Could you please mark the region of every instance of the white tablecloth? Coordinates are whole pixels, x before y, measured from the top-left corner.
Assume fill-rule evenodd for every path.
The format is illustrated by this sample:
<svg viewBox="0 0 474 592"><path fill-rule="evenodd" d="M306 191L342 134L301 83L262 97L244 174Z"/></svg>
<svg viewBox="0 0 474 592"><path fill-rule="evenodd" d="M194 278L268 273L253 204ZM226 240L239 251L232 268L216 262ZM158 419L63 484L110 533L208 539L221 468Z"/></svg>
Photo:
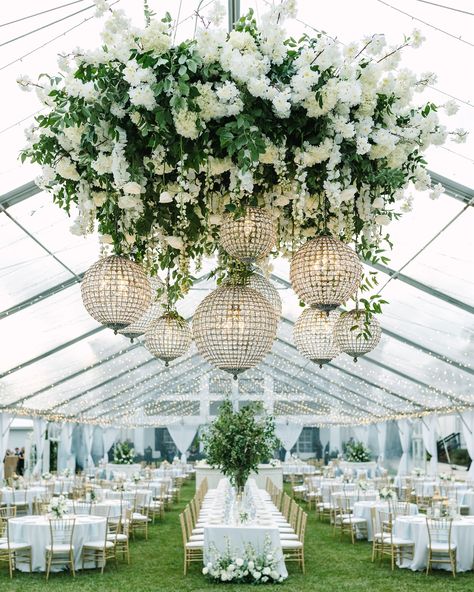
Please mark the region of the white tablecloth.
<svg viewBox="0 0 474 592"><path fill-rule="evenodd" d="M280 531L271 514L277 511L265 491L257 489L255 481L249 479L250 492L257 509L256 522L251 524L224 524L224 499L226 494L223 485L227 480L223 480L219 483L217 491L211 490L206 497L207 504L212 499L204 529L203 557L205 565L211 561L214 553L226 553L230 547L231 554L237 556L243 552L246 545L251 544L257 553L262 554L266 548L264 544L268 544L272 551L278 559L278 571L281 576L288 577L281 545Z"/></svg>
<svg viewBox="0 0 474 592"><path fill-rule="evenodd" d="M32 547L32 565L33 571L45 571L45 546L50 543L50 529L48 516L26 516L17 518L10 519L9 523L11 540L14 542L28 542ZM75 569L82 569L82 564L81 557L82 547L85 542L101 540L105 540L106 518L95 516L76 516L76 521L74 529L73 540L75 564ZM20 564L16 567L22 571L28 571L29 567L25 564ZM58 572L61 566L54 566Z"/></svg>
<svg viewBox="0 0 474 592"><path fill-rule="evenodd" d="M24 499L25 490L23 489L13 491L9 488L1 488L2 496L2 504L7 505L12 504L14 500L18 502ZM29 510L32 514L32 506L34 501L46 495L47 491L46 487L38 486L27 488L26 493L26 500L29 505Z"/></svg>
<svg viewBox="0 0 474 592"><path fill-rule="evenodd" d="M470 515L474 515L474 491L472 490L466 490L460 494L460 496L459 500L462 505L467 505L469 508L469 513Z"/></svg>
<svg viewBox="0 0 474 592"><path fill-rule="evenodd" d="M122 515L125 515L125 510L130 507L130 502L125 500L124 499L122 503L120 500L110 499L102 501L92 503L91 511L91 515L113 518L116 518L120 516L120 510L122 507ZM72 500L67 502L68 512L73 513L74 506Z"/></svg>
<svg viewBox="0 0 474 592"><path fill-rule="evenodd" d="M152 491L149 489L135 489L133 490L127 490L122 492L118 491L108 490L104 490L104 498L107 500L111 499L114 500L118 500L122 499L127 501L133 503L136 498L138 505L147 505L151 502L152 496Z"/></svg>
<svg viewBox="0 0 474 592"><path fill-rule="evenodd" d="M428 534L425 516L403 516L396 519L394 526L394 532L395 536L404 538L414 540L415 544L414 560L404 560L400 567L408 568L414 570L420 570L426 568L428 553ZM452 542L457 544L457 572L468 571L473 570L474 550L474 519L466 516L465 518L454 520L452 527ZM437 567L442 567L445 569L450 569L448 565L438 564Z"/></svg>
<svg viewBox="0 0 474 592"><path fill-rule="evenodd" d="M358 501L354 503L353 512L354 516L366 519L367 523L367 537L368 541L373 541L373 533L371 519L371 509L375 507L377 511L380 510L388 512L389 510L388 502L378 501ZM409 504L409 509L410 515L418 515L418 508L416 504Z"/></svg>
<svg viewBox="0 0 474 592"><path fill-rule="evenodd" d="M294 474L299 475L303 475L314 474L316 470L314 466L304 463L285 463L287 462L281 464L284 475Z"/></svg>

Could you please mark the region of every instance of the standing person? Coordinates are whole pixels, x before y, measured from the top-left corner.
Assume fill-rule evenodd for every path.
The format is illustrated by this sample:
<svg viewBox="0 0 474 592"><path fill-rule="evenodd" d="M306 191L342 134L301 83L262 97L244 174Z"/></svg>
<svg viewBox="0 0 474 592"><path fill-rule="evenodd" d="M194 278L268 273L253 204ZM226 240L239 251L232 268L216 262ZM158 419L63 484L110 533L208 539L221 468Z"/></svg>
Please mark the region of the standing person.
<svg viewBox="0 0 474 592"><path fill-rule="evenodd" d="M18 457L18 461L17 468L18 474L22 476L24 475L25 459L25 449L23 446L20 450Z"/></svg>

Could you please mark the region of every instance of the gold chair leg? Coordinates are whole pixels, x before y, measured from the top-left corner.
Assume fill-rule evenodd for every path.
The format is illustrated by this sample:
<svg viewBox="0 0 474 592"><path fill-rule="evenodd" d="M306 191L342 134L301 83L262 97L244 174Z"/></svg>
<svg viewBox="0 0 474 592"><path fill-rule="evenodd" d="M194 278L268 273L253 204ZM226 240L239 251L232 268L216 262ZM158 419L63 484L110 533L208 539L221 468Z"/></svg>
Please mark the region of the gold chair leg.
<svg viewBox="0 0 474 592"><path fill-rule="evenodd" d="M75 577L75 573L74 558L73 553L74 552L70 551L70 559L71 569L73 577Z"/></svg>

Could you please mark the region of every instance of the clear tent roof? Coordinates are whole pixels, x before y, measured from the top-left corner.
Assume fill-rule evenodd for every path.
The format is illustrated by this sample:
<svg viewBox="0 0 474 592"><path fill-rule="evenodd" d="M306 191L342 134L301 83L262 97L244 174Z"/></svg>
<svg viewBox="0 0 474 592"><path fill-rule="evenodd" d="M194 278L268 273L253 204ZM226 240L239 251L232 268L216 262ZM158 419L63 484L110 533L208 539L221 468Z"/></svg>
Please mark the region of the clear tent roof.
<svg viewBox="0 0 474 592"><path fill-rule="evenodd" d="M56 54L78 46L98 46L102 22L92 17L89 1L79 3L2 28L6 44L0 47L0 75L3 108L0 113L0 198L3 208L0 214L0 328L3 345L0 361L0 408L14 408L19 413L40 413L89 421L152 425L165 422L167 417L198 414L204 380L208 386L207 397L214 401L236 388L226 374L211 368L194 349L167 369L146 350L140 340L133 344L98 325L82 307L79 283L84 272L99 256L98 238L94 234L86 239L69 234L69 216L52 204L50 197L34 188L35 166L19 164L17 156L24 142L23 128L29 125L40 106L35 96L18 90L14 79L24 72L32 76L56 69ZM379 282L387 304L382 318L383 334L379 347L356 363L341 355L322 370L299 354L293 345L292 326L302 311L289 285L289 264L284 259L275 260L272 278L283 299L283 313L273 351L257 369L247 372L238 385L241 400L265 397L270 384L277 415L301 415L307 423L374 421L400 415L450 411L465 406L474 406L473 376L473 236L474 137L472 133L466 144L432 148L428 154L428 165L435 179L444 183L447 193L434 203L427 195L415 192L414 209L389 228L395 245L388 266L379 267ZM422 96L440 104L452 96L458 99L460 110L448 124L473 131L474 90L463 68L474 59L471 17L414 0L391 3L373 0L360 4L337 0L316 10L316 3L300 0L297 20L288 22L288 32L295 36L313 29L325 31L343 44L369 33L383 32L394 42L416 25L428 40L418 51L406 50L402 65L418 71L435 70L439 81ZM193 36L198 1L162 2L148 2L157 13L168 10L179 25L176 39ZM197 305L215 285L205 277L213 262L208 262L193 290L180 304L180 312L190 319ZM2 8L2 24L25 16L24 6L11 4ZM140 24L142 17L142 3L122 0L116 3ZM265 11L266 1L241 1L242 13L252 6L258 16ZM37 12L57 7L60 3L42 0L33 6ZM469 1L458 1L455 8L470 10ZM213 1L201 3L205 11L212 7ZM56 20L60 21L34 33L29 33Z"/></svg>

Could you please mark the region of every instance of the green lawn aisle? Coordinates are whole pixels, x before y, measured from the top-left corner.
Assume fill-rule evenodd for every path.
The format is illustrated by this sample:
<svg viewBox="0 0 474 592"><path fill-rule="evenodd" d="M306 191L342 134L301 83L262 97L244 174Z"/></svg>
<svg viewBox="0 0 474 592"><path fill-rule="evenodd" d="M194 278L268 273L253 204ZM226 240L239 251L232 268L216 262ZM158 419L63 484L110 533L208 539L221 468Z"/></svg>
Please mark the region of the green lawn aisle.
<svg viewBox="0 0 474 592"><path fill-rule="evenodd" d="M230 584L212 584L201 575L200 568L197 564L191 566L190 574L185 578L182 574L182 545L178 514L194 493L194 482L183 486L180 504L166 514L164 522L151 527L149 542L137 540L131 544L132 558L130 567L120 561L117 570L112 563L102 577L99 572L78 572L76 579L64 574L53 574L49 582L45 581L44 574L25 574L17 572L10 583L6 565L0 565L0 592L70 592L103 592L198 592L220 588L232 592L255 590L255 586L241 586ZM332 529L327 525L316 522L313 511L309 516L306 540L306 575L302 575L294 565L289 565L290 577L282 586L263 586L258 589L267 590L274 589L295 592L418 592L472 592L474 588L474 576L472 572L461 574L454 580L449 573L439 573L426 577L424 573L416 573L397 569L392 573L387 563L381 567L370 562L371 546L366 542L358 542L354 547L347 541L342 542L332 536Z"/></svg>

